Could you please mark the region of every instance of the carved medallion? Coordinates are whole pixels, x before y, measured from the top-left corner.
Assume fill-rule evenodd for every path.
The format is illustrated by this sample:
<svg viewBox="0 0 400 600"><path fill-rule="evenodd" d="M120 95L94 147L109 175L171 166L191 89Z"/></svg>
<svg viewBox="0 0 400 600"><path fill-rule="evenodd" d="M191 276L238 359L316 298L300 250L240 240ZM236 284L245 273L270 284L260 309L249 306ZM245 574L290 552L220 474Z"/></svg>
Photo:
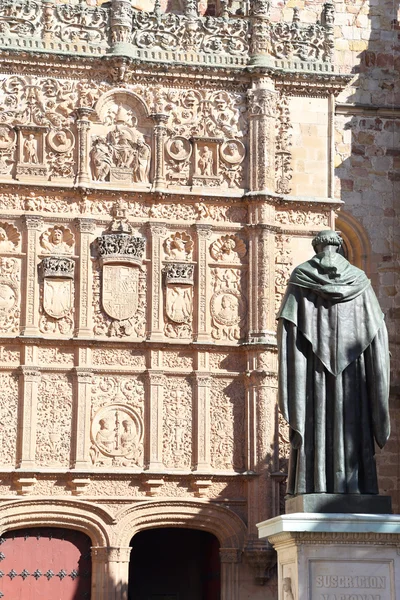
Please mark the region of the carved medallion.
<svg viewBox="0 0 400 600"><path fill-rule="evenodd" d="M242 142L238 140L232 139L228 140L220 146L220 153L221 159L229 164L236 165L241 163L244 159L246 151L244 146Z"/></svg>
<svg viewBox="0 0 400 600"><path fill-rule="evenodd" d="M240 339L241 335L241 328L245 315L246 308L245 301L242 295L239 291L227 288L220 290L211 297L211 313L213 324L213 330L212 334L214 338L218 340L223 339L227 339L232 341Z"/></svg>
<svg viewBox="0 0 400 600"><path fill-rule="evenodd" d="M91 454L92 460L95 465L97 463L118 462L114 459L125 459L126 463L132 462L137 464L141 460L142 452L143 424L142 420L136 411L125 405L116 403L101 408L94 416L91 427L91 437L92 441Z"/></svg>
<svg viewBox="0 0 400 600"><path fill-rule="evenodd" d="M52 150L58 153L64 153L69 152L73 148L75 141L73 134L70 130L60 130L56 131L52 129L47 136L47 140L49 145Z"/></svg>
<svg viewBox="0 0 400 600"><path fill-rule="evenodd" d="M138 269L129 265L107 264L103 265L102 290L102 301L104 310L112 318L118 320L123 320L131 318L136 312L138 304L138 292L139 274Z"/></svg>

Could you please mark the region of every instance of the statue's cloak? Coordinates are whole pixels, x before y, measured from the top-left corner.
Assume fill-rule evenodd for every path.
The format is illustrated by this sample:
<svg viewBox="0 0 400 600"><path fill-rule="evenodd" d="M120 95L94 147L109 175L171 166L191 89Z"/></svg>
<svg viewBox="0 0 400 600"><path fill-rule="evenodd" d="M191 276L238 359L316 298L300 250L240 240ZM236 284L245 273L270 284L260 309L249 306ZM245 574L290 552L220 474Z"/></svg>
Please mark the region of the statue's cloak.
<svg viewBox="0 0 400 600"><path fill-rule="evenodd" d="M389 394L389 358L387 333L384 317L370 283L364 272L353 266L342 255L320 253L293 271L278 317L279 375L279 405L283 416L290 425L291 456L289 461L288 494L322 493L353 493L378 494L375 460L374 441L382 448L389 437L390 429L388 400Z"/></svg>

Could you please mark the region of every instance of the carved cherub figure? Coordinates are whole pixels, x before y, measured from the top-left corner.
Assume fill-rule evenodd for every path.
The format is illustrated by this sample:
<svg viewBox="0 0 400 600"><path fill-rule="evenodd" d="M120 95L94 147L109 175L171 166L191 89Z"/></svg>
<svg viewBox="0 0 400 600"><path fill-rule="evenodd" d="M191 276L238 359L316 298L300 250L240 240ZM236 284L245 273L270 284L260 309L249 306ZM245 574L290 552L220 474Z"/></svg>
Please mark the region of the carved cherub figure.
<svg viewBox="0 0 400 600"><path fill-rule="evenodd" d="M212 150L208 146L204 146L204 148L202 149L198 163L198 165L201 175L210 177L213 176L213 171L214 159Z"/></svg>
<svg viewBox="0 0 400 600"><path fill-rule="evenodd" d="M210 246L210 253L213 258L218 261L237 262L245 256L247 252L246 245L239 237L227 235L221 237Z"/></svg>

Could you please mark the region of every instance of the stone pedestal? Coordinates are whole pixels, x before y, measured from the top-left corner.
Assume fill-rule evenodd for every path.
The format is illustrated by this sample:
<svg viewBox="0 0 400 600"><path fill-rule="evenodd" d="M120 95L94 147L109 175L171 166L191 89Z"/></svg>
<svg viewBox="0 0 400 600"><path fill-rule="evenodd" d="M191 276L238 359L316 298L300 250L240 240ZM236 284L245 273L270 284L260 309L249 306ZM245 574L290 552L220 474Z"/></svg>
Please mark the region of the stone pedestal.
<svg viewBox="0 0 400 600"><path fill-rule="evenodd" d="M258 524L259 538L267 538L278 553L278 570L279 600L395 600L399 598L400 582L400 515L370 515L331 513L296 513L288 515L283 515Z"/></svg>

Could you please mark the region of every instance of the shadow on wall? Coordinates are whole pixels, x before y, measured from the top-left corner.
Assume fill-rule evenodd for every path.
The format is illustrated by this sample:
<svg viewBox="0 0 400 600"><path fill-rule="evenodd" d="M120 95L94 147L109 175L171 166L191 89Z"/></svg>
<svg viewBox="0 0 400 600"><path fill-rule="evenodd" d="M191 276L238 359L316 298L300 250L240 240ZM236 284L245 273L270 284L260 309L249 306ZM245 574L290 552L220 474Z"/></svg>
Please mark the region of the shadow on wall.
<svg viewBox="0 0 400 600"><path fill-rule="evenodd" d="M365 43L362 39L348 40L349 49L366 47L358 56L359 60L353 71L356 76L351 85L350 96L347 89L338 99L336 111L336 166L337 188L344 203L343 214L339 213L337 228L342 229L346 237L358 238L370 252L369 261L365 256L365 250L360 252L356 264L367 271L386 317L391 351L391 411L392 431L390 439L383 451L378 451L377 460L380 485L380 493L392 495L394 513L400 511L400 254L400 47L399 0L367 0L360 4L358 12L349 15L353 29L343 26L343 40L347 40L346 31L353 31L354 37L371 27L369 38ZM368 5L369 14L364 16L362 9Z"/></svg>

